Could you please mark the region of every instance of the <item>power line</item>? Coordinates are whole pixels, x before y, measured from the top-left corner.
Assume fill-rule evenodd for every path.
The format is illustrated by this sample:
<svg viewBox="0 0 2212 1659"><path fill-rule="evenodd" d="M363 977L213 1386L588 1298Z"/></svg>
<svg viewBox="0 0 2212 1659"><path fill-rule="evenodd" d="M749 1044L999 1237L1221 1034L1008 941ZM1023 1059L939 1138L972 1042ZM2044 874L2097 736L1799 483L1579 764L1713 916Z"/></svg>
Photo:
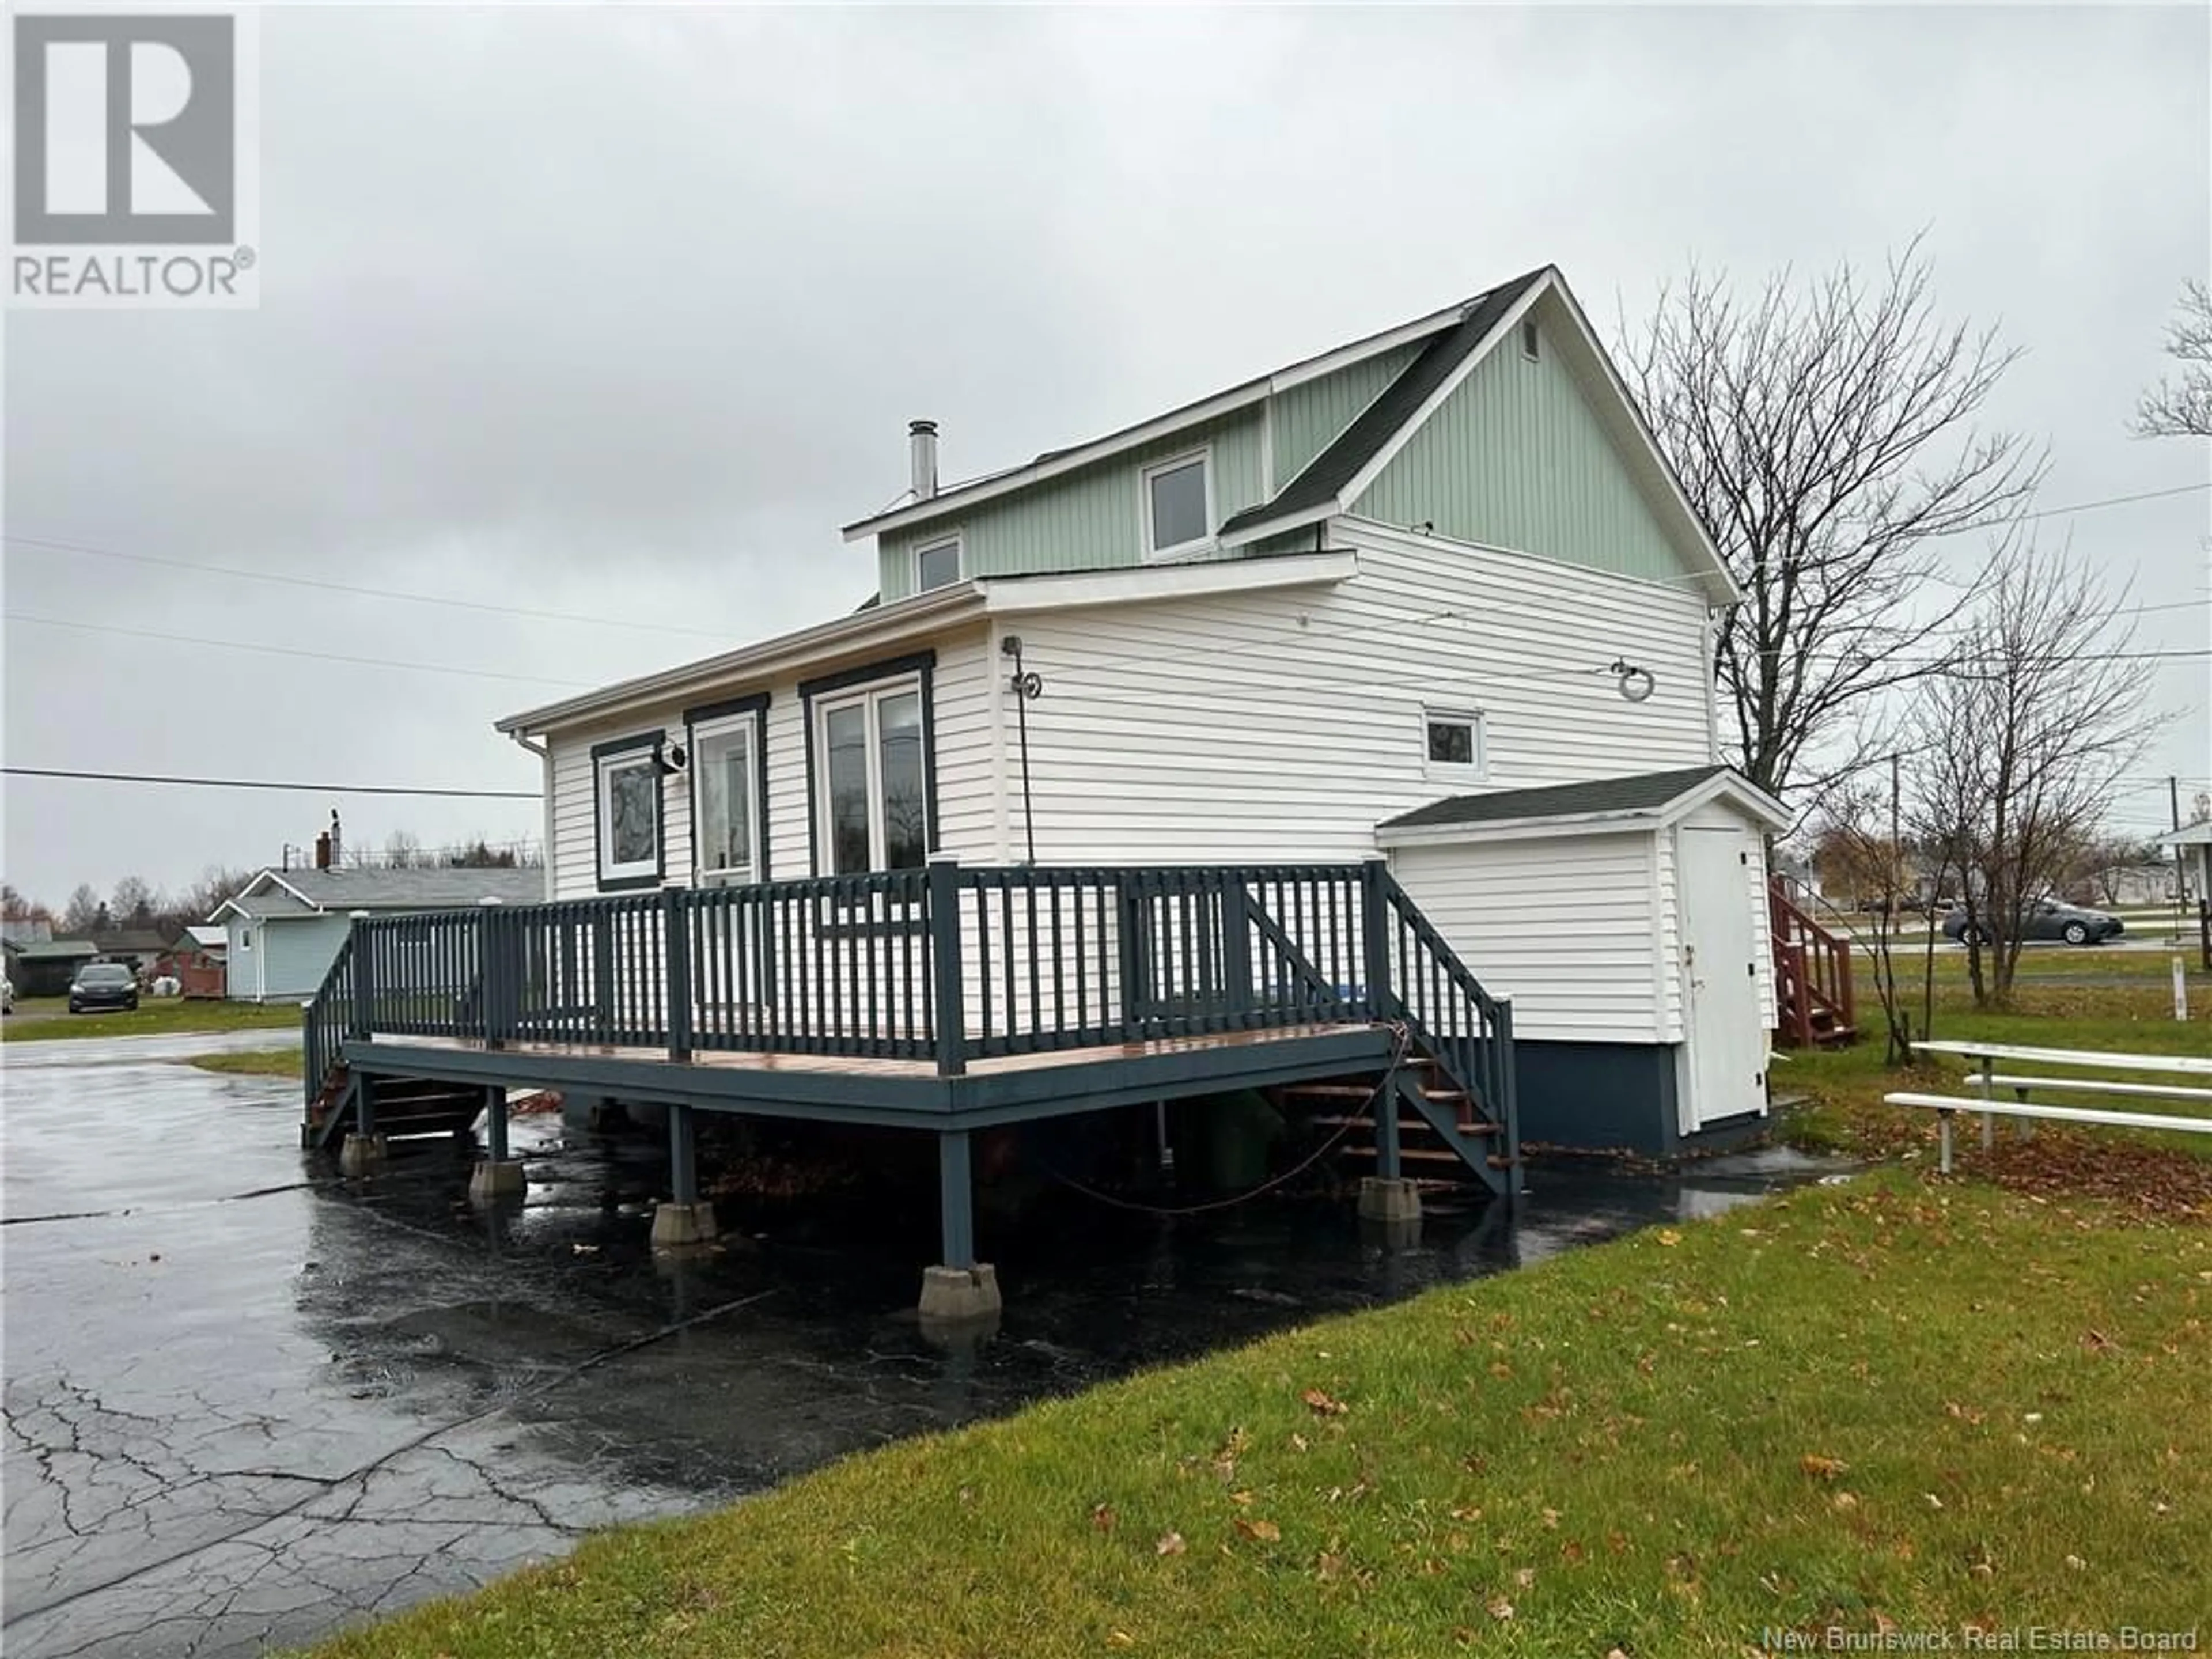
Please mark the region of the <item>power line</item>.
<svg viewBox="0 0 2212 1659"><path fill-rule="evenodd" d="M352 785L229 778L181 776L88 770L9 766L0 767L0 773L10 775L201 787L287 791L339 794L428 797L465 799L542 800L542 792L371 785Z"/></svg>
<svg viewBox="0 0 2212 1659"><path fill-rule="evenodd" d="M0 538L7 544L343 593L552 621L722 639L727 637L725 631L536 609L346 583L283 573L266 572L122 550L58 539L10 534Z"/></svg>
<svg viewBox="0 0 2212 1659"><path fill-rule="evenodd" d="M412 663L276 646L179 635L9 612L3 620L80 631L89 631L148 640L418 672L428 672L507 682L580 689L586 683L547 677L505 673L450 665Z"/></svg>

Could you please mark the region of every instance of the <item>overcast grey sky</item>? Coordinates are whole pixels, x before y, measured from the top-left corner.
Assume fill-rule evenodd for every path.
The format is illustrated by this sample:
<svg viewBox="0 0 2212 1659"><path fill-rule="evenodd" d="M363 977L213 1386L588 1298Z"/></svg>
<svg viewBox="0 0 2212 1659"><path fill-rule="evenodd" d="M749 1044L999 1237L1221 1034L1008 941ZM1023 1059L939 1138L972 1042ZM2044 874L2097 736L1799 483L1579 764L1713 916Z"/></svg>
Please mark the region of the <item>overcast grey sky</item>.
<svg viewBox="0 0 2212 1659"><path fill-rule="evenodd" d="M2148 9L1904 9L1154 10L312 9L263 15L262 306L246 313L15 313L6 318L6 521L9 536L658 626L553 622L179 570L9 541L5 562L5 745L11 764L534 789L536 763L489 730L500 714L850 610L872 590L872 550L836 533L902 487L907 418L939 419L950 477L1100 432L1553 261L1603 322L1692 258L1744 274L1881 258L1924 227L1941 303L2027 348L1992 415L2051 443L2047 507L2206 482L2212 445L2130 439L2124 428L2179 284L2212 266L2212 12L2198 5ZM257 865L314 836L331 799L9 779L4 799L6 878L58 904L76 881L188 883L208 864ZM2047 523L2147 602L2199 601L2143 617L2142 644L2181 650L2212 644L2203 492ZM2212 788L2211 663L2163 665L2160 700L2187 713L2132 781L2120 817L2160 828L2169 770ZM536 836L532 804L359 799L343 803L354 839ZM308 660L27 623L21 616L444 666L501 679Z"/></svg>

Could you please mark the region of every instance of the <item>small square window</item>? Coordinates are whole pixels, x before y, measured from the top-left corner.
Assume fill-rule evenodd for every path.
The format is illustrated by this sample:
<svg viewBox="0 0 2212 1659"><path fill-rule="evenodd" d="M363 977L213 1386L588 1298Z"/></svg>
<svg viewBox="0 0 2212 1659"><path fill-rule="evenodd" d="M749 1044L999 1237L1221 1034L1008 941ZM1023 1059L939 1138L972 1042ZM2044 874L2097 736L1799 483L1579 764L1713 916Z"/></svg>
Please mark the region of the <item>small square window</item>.
<svg viewBox="0 0 2212 1659"><path fill-rule="evenodd" d="M1531 318L1522 320L1520 331L1521 349L1523 356L1530 361L1538 360L1540 354L1540 336L1537 323Z"/></svg>
<svg viewBox="0 0 2212 1659"><path fill-rule="evenodd" d="M1425 760L1429 772L1444 772L1457 775L1480 775L1485 763L1481 716L1478 714L1456 710L1425 710Z"/></svg>
<svg viewBox="0 0 2212 1659"><path fill-rule="evenodd" d="M957 582L961 574L961 544L957 537L920 548L915 554L916 579L915 589L916 592L927 592Z"/></svg>
<svg viewBox="0 0 2212 1659"><path fill-rule="evenodd" d="M1202 544L1211 532L1208 458L1203 453L1183 458L1146 471L1144 476L1147 550L1155 556Z"/></svg>

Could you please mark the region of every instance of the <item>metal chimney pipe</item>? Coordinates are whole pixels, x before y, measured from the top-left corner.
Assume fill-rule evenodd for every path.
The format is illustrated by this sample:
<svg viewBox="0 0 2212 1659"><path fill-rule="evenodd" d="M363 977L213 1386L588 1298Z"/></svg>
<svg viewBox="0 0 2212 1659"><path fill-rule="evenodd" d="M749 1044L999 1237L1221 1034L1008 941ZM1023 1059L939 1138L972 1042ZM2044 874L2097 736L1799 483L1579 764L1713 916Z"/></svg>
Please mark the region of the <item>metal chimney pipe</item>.
<svg viewBox="0 0 2212 1659"><path fill-rule="evenodd" d="M938 428L935 421L919 419L909 422L911 480L912 494L917 501L931 500L938 494Z"/></svg>

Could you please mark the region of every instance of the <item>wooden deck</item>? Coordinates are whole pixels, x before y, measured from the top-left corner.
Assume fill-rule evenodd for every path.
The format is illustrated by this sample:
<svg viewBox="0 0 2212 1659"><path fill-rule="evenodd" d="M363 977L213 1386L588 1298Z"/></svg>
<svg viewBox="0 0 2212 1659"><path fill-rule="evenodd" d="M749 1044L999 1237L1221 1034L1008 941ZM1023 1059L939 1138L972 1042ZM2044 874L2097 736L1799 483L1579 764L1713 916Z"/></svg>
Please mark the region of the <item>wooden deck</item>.
<svg viewBox="0 0 2212 1659"><path fill-rule="evenodd" d="M661 1048L518 1040L495 1046L481 1039L383 1035L345 1043L343 1056L352 1070L368 1077L441 1078L459 1082L490 1081L686 1104L709 1110L891 1125L969 1127L1092 1110L1120 1104L1337 1075L1389 1063L1393 1036L1386 1025L1312 1023L1262 1030L1194 1035L975 1059L963 1076L945 1077L928 1060L832 1054L704 1050L675 1061Z"/></svg>

